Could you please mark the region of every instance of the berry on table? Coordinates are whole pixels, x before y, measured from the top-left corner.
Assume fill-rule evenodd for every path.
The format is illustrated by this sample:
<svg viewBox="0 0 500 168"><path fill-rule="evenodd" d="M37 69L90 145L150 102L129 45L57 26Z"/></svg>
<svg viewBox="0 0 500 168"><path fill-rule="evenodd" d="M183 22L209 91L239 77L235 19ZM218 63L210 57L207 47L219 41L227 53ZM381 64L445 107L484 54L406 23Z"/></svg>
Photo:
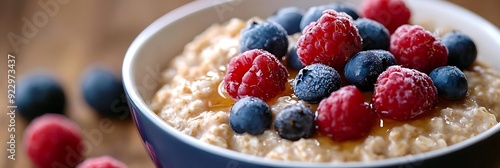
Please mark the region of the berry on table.
<svg viewBox="0 0 500 168"><path fill-rule="evenodd" d="M231 107L230 112L229 119L229 123L234 132L240 134L246 133L254 135L259 135L261 134L270 127L272 120L272 115L270 107L266 103L260 99L253 97L246 97L239 100Z"/></svg>
<svg viewBox="0 0 500 168"><path fill-rule="evenodd" d="M457 66L460 69L467 69L475 60L477 56L477 49L475 44L471 38L465 34L457 31L453 31L444 35L441 40L448 50L448 60L447 65Z"/></svg>
<svg viewBox="0 0 500 168"><path fill-rule="evenodd" d="M348 83L356 86L359 90L364 91L372 91L374 87L374 83L376 82L377 78L385 69L382 60L372 52L372 49L367 51L362 51L353 56L346 65L344 70L344 74L345 78Z"/></svg>
<svg viewBox="0 0 500 168"><path fill-rule="evenodd" d="M242 30L241 34L240 43L240 48L239 46L240 53L250 50L255 49L262 49L267 51L271 53L278 58L282 58L287 52L288 48L288 42L287 31L280 25L276 23L266 21L262 22L258 22L252 21L248 23L247 27Z"/></svg>
<svg viewBox="0 0 500 168"><path fill-rule="evenodd" d="M316 63L321 63L332 67L336 69L343 69L347 61L355 54L361 50L361 38L356 27L355 27L354 22L348 15L342 12L338 13L333 10L326 10L318 21L311 24L303 31L303 35L299 37L297 45L297 52L303 65L308 65Z"/></svg>
<svg viewBox="0 0 500 168"><path fill-rule="evenodd" d="M279 24L280 25L286 30L288 35L291 35L297 33L301 31L300 27L300 23L303 16L303 13L299 8L295 7L286 7L281 9L280 9L272 16L267 19L268 21L272 21Z"/></svg>
<svg viewBox="0 0 500 168"><path fill-rule="evenodd" d="M15 100L17 107L21 116L28 120L32 120L37 117L47 113L52 113L63 114L66 102L66 97L62 87L54 78L47 74L31 74L19 81L18 87L16 90L17 92Z"/></svg>
<svg viewBox="0 0 500 168"><path fill-rule="evenodd" d="M433 70L429 75L438 91L439 96L447 100L457 100L465 97L468 90L468 85L466 77L464 73L458 68L454 66L442 66L444 67L439 67Z"/></svg>
<svg viewBox="0 0 500 168"><path fill-rule="evenodd" d="M357 27L360 35L362 39L362 50L369 50L380 49L387 50L389 49L390 41L390 35L388 30L381 24L373 20L364 18L362 18L355 21Z"/></svg>
<svg viewBox="0 0 500 168"><path fill-rule="evenodd" d="M83 144L79 126L71 120L60 114L45 114L33 120L27 127L24 133L23 144L27 155L37 167L41 168L64 167L74 167L83 159Z"/></svg>
<svg viewBox="0 0 500 168"><path fill-rule="evenodd" d="M299 70L303 68L304 68L304 66L300 60L298 55L297 54L297 47L295 44L289 51L287 55L286 60L288 67L289 67L294 70Z"/></svg>
<svg viewBox="0 0 500 168"><path fill-rule="evenodd" d="M247 96L257 97L265 101L274 97L285 90L285 85L287 82L288 72L286 68L277 58L267 51L258 49L254 49L241 53L237 56L232 58L228 66L226 74L224 78L224 87L229 96L236 100Z"/></svg>
<svg viewBox="0 0 500 168"><path fill-rule="evenodd" d="M334 68L327 66L323 64L312 64L301 69L297 75L293 83L294 94L298 99L303 100L310 103L316 103L320 102L323 98L327 97L334 91L338 90L341 86L341 79L339 74Z"/></svg>
<svg viewBox="0 0 500 168"><path fill-rule="evenodd" d="M353 140L367 135L373 125L376 123L377 117L370 107L368 103L365 103L364 95L353 85L343 87L337 91L333 92L328 98L322 100L319 105L317 111L317 119L316 117L317 130L321 133L335 140L340 141Z"/></svg>
<svg viewBox="0 0 500 168"><path fill-rule="evenodd" d="M127 165L126 165L122 162L110 156L99 156L101 157L96 157L87 159L75 167L78 168L127 168Z"/></svg>
<svg viewBox="0 0 500 168"><path fill-rule="evenodd" d="M410 11L406 5L403 0L364 0L360 7L360 11L362 15L366 18L374 20L380 23L386 27L391 33L393 32L400 26L408 23L411 15Z"/></svg>
<svg viewBox="0 0 500 168"><path fill-rule="evenodd" d="M438 95L437 90L430 77L425 74L414 69L405 68L400 66L391 66L378 77L372 98L372 104L375 110L380 116L397 120L407 120L412 119L429 112L437 103L437 99Z"/></svg>
<svg viewBox="0 0 500 168"><path fill-rule="evenodd" d="M87 104L91 106L97 113L103 116L110 117L119 117L123 119L128 116L130 112L127 103L125 99L125 95L123 86L122 81L113 74L108 70L103 68L97 67L90 67L82 77L81 92Z"/></svg>
<svg viewBox="0 0 500 168"><path fill-rule="evenodd" d="M391 36L390 48L390 52L394 55L398 63L404 67L416 69L422 72L427 73L438 67L446 65L447 61L447 56L448 52L446 46L437 38L430 32L426 30L422 27L418 25L403 25L396 30Z"/></svg>
<svg viewBox="0 0 500 168"><path fill-rule="evenodd" d="M276 117L274 121L274 126L280 137L290 140L295 141L301 138L308 138L314 133L315 129L314 114L309 108L302 104L295 105L290 105L284 108Z"/></svg>

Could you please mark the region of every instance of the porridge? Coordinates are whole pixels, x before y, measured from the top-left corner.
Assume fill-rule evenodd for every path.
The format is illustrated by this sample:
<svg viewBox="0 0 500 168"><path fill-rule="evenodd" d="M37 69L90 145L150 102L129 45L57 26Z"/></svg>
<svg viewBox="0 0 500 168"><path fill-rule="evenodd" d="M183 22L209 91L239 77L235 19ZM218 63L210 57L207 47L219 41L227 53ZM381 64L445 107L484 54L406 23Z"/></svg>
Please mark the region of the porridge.
<svg viewBox="0 0 500 168"><path fill-rule="evenodd" d="M169 124L184 133L192 136L203 142L244 153L273 159L315 162L346 161L367 161L416 154L450 146L484 132L498 123L496 118L500 118L500 105L496 102L500 97L500 74L477 63L471 68L465 72L469 85L469 90L465 99L451 102L441 101L431 114L418 119L405 122L381 119L366 138L354 141L340 142L333 141L326 137L316 135L311 138L292 141L283 139L273 130L267 130L261 135L235 134L229 125L229 111L235 101L223 93L221 86L225 73L226 67L232 57L238 55L239 32L245 27L247 22L239 19L233 19L226 24L222 25L213 25L187 45L183 53L172 61L169 68L163 73L164 85L157 93L151 106L157 114ZM270 106L274 116L286 106L290 104L305 103L292 96L291 84L297 72L289 69L290 74L288 83L285 91L275 98L267 102ZM311 109L315 111L315 105L311 105Z"/></svg>

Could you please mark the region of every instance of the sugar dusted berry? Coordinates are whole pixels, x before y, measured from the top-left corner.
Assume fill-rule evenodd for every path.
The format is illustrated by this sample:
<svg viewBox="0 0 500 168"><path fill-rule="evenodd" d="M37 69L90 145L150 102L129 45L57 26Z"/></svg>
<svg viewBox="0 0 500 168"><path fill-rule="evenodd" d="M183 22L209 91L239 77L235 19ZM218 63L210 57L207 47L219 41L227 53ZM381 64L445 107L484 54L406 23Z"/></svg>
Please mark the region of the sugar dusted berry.
<svg viewBox="0 0 500 168"><path fill-rule="evenodd" d="M316 63L321 63L332 67L336 69L343 69L347 61L355 54L361 50L361 38L357 30L351 17L344 13L338 13L333 10L326 10L318 21L311 24L303 31L303 35L298 39L297 48L297 52L303 65L308 65Z"/></svg>
<svg viewBox="0 0 500 168"><path fill-rule="evenodd" d="M384 50L371 50L369 51L378 57L382 60L382 65L383 63L384 70L393 65L397 65L398 64L393 54L388 51Z"/></svg>
<svg viewBox="0 0 500 168"><path fill-rule="evenodd" d="M297 33L301 31L300 27L300 23L303 16L303 13L299 8L295 7L287 7L280 9L272 16L267 19L268 21L272 21L280 25L286 30L288 35L291 35Z"/></svg>
<svg viewBox="0 0 500 168"><path fill-rule="evenodd" d="M468 90L468 86L467 79L464 73L458 68L454 66L442 66L444 67L439 67L433 70L429 75L437 89L439 96L447 100L457 100L462 98L466 96Z"/></svg>
<svg viewBox="0 0 500 168"><path fill-rule="evenodd" d="M327 98L322 100L319 105L317 111L317 117L316 119L317 129L320 133L338 141L353 140L367 135L373 125L375 124L377 117L370 108L369 104L364 101L364 96L356 87L351 85L352 86L346 86L334 92Z"/></svg>
<svg viewBox="0 0 500 168"><path fill-rule="evenodd" d="M19 113L23 117L28 120L32 120L37 117L47 113L52 113L63 114L66 103L66 97L62 87L57 80L48 74L44 73L37 74L33 74L25 76L24 78L20 80L16 90L17 91L15 99Z"/></svg>
<svg viewBox="0 0 500 168"><path fill-rule="evenodd" d="M446 65L447 61L447 57L448 52L446 46L436 37L430 32L426 30L422 27L418 25L403 25L396 30L391 36L390 48L390 52L394 55L398 63L404 67L416 69L422 72L427 73L438 67Z"/></svg>
<svg viewBox="0 0 500 168"><path fill-rule="evenodd" d="M442 41L448 50L448 60L447 65L457 66L460 69L468 69L475 60L477 56L477 51L476 46L472 39L467 35L457 31L456 31L445 34L442 38Z"/></svg>
<svg viewBox="0 0 500 168"><path fill-rule="evenodd" d="M127 168L127 165L126 165L122 162L110 156L99 156L101 157L96 157L87 159L83 162L79 164L76 168Z"/></svg>
<svg viewBox="0 0 500 168"><path fill-rule="evenodd" d="M287 31L280 25L276 23L266 21L262 22L250 21L247 27L242 30L241 34L240 43L240 48L239 46L240 53L250 50L255 49L262 49L267 51L271 53L278 58L282 58L287 52L288 48L288 44Z"/></svg>
<svg viewBox="0 0 500 168"><path fill-rule="evenodd" d="M408 23L411 15L410 11L406 5L403 0L364 0L360 6L360 10L361 14L365 17L376 21L384 25L389 31L389 32L393 32L400 26Z"/></svg>
<svg viewBox="0 0 500 168"><path fill-rule="evenodd" d="M344 70L344 74L346 81L350 84L354 85L362 91L372 91L377 78L385 69L382 60L372 52L372 49L367 51L362 51L358 53L352 58L349 61L346 65Z"/></svg>
<svg viewBox="0 0 500 168"><path fill-rule="evenodd" d="M373 20L364 18L363 18L356 20L356 26L362 39L362 50L369 50L380 49L387 50L389 49L390 39L390 35L388 30L381 24Z"/></svg>
<svg viewBox="0 0 500 168"><path fill-rule="evenodd" d="M240 54L230 60L224 80L224 88L231 98L238 99L248 96L256 97L264 100L264 101L274 97L285 90L285 85L287 82L288 72L285 66L272 54L264 50L254 49L255 50L250 50Z"/></svg>
<svg viewBox="0 0 500 168"><path fill-rule="evenodd" d="M290 105L284 108L276 117L274 121L274 126L280 137L290 140L295 141L301 138L309 138L314 132L315 128L314 115L309 108L302 104L295 105Z"/></svg>
<svg viewBox="0 0 500 168"><path fill-rule="evenodd" d="M83 144L79 126L75 123L64 116L59 114L45 114L35 119L29 124L24 133L23 142L24 148L28 156L37 167L41 168L64 167L74 167L83 159Z"/></svg>
<svg viewBox="0 0 500 168"><path fill-rule="evenodd" d="M379 76L375 85L375 89L372 98L372 103L375 110L380 116L397 120L407 120L412 119L429 112L433 109L437 102L437 97L438 95L437 90L430 77L425 74L414 69L404 68L400 66L391 66Z"/></svg>
<svg viewBox="0 0 500 168"><path fill-rule="evenodd" d="M293 83L293 87L295 96L299 99L311 103L318 103L324 98L328 97L332 92L338 90L341 86L341 79L339 74L334 68L327 66L323 64L312 64L301 69L297 75Z"/></svg>
<svg viewBox="0 0 500 168"><path fill-rule="evenodd" d="M261 134L270 127L272 120L272 115L270 107L266 103L260 99L253 97L246 97L237 101L231 108L229 118L229 123L234 132L239 134L248 133L253 135L257 135Z"/></svg>

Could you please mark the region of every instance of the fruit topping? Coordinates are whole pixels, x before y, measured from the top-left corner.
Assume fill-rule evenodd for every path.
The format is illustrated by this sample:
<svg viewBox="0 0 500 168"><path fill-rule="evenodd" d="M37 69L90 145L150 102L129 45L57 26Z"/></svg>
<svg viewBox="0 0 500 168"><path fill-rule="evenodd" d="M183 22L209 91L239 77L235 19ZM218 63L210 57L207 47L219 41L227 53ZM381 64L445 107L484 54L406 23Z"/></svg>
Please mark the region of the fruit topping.
<svg viewBox="0 0 500 168"><path fill-rule="evenodd" d="M317 22L313 22L303 31L303 35L298 39L297 48L297 52L303 65L308 65L316 63L321 63L332 67L336 69L343 69L348 60L355 54L361 50L361 38L356 27L355 27L354 22L349 15L342 12L338 13L333 10L326 10Z"/></svg>
<svg viewBox="0 0 500 168"><path fill-rule="evenodd" d="M272 16L271 16L266 20L274 22L280 25L286 30L288 35L291 35L297 33L301 31L300 27L300 23L303 16L303 13L299 8L295 7L287 7L279 10Z"/></svg>
<svg viewBox="0 0 500 168"><path fill-rule="evenodd" d="M250 50L255 49L262 49L267 51L271 53L278 58L282 58L287 52L289 43L288 45L287 31L280 25L276 23L272 22L265 21L263 22L259 22L251 21L246 28L243 29L241 33L240 44L240 48L239 46L240 53Z"/></svg>
<svg viewBox="0 0 500 168"><path fill-rule="evenodd" d="M302 104L295 105L290 105L284 108L276 117L274 121L274 128L282 138L294 141L298 140L301 138L309 138L314 133L315 129L314 115L309 108Z"/></svg>
<svg viewBox="0 0 500 168"><path fill-rule="evenodd" d="M447 61L447 50L443 43L430 32L426 30L422 27L418 25L403 25L396 30L391 36L390 48L390 52L394 55L398 63L404 67L416 69L422 72L427 73L438 67L446 65Z"/></svg>
<svg viewBox="0 0 500 168"><path fill-rule="evenodd" d="M230 60L224 80L224 87L229 96L235 99L239 99L248 96L256 97L265 101L274 97L285 90L285 85L287 82L288 72L285 66L279 62L279 60L274 55L264 50L254 49L241 53Z"/></svg>
<svg viewBox="0 0 500 168"><path fill-rule="evenodd" d="M338 90L341 86L341 79L339 74L336 70L331 67L327 66L323 64L312 64L301 69L297 75L293 83L294 94L298 99L303 100L310 103L318 103L324 98L328 97L332 92Z"/></svg>
<svg viewBox="0 0 500 168"><path fill-rule="evenodd" d="M353 140L367 135L371 128L377 121L377 117L370 107L368 103L365 103L364 95L353 85L343 87L337 91L333 92L328 98L322 100L318 106L316 122L318 132L331 138L334 140L340 141Z"/></svg>
<svg viewBox="0 0 500 168"><path fill-rule="evenodd" d="M356 26L362 39L362 50L369 50L378 49L387 50L389 49L390 41L390 35L387 29L381 24L373 20L368 19L364 18L362 18L355 21Z"/></svg>
<svg viewBox="0 0 500 168"><path fill-rule="evenodd" d="M467 80L465 74L461 70L454 66L442 66L444 67L439 67L433 70L429 75L438 91L439 96L447 100L457 100L465 97L468 89L468 85Z"/></svg>
<svg viewBox="0 0 500 168"><path fill-rule="evenodd" d="M376 82L374 92L372 98L372 103L375 110L380 116L396 120L407 120L415 118L431 111L431 109L435 107L438 95L437 90L430 77L425 74L414 69L405 68L397 65L390 67L379 76Z"/></svg>
<svg viewBox="0 0 500 168"><path fill-rule="evenodd" d="M447 65L457 66L460 69L468 69L475 60L477 56L477 51L476 46L472 39L468 36L458 31L454 31L446 34L442 37L442 41L448 50L448 60Z"/></svg>
<svg viewBox="0 0 500 168"><path fill-rule="evenodd" d="M261 134L270 127L272 120L272 115L270 107L266 103L260 99L253 97L246 97L239 100L231 107L230 112L229 119L229 123L234 132L241 134L246 133L254 135L259 135Z"/></svg>
<svg viewBox="0 0 500 168"><path fill-rule="evenodd" d="M374 20L382 24L392 33L400 26L408 23L411 15L410 11L406 5L403 0L364 0L360 7L360 11L362 15L366 18Z"/></svg>

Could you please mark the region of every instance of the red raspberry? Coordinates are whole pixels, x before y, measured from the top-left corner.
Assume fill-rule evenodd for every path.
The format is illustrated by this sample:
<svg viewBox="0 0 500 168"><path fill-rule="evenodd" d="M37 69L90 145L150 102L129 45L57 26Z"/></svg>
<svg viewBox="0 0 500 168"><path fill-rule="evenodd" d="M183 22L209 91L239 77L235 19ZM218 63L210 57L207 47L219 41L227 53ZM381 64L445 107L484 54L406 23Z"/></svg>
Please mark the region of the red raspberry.
<svg viewBox="0 0 500 168"><path fill-rule="evenodd" d="M119 161L112 157L108 156L102 156L100 157L90 158L79 164L76 168L127 168L127 166L123 163L120 161Z"/></svg>
<svg viewBox="0 0 500 168"><path fill-rule="evenodd" d="M319 104L317 111L317 117L316 122L318 131L321 133L326 135L334 140L340 141L357 139L367 135L373 125L375 124L377 117L370 107L368 103L365 103L364 95L354 86L350 85L351 86L346 86L332 93L329 97L322 100Z"/></svg>
<svg viewBox="0 0 500 168"><path fill-rule="evenodd" d="M308 65L316 63L320 63L331 66L337 70L343 69L348 60L355 54L361 50L362 48L361 38L355 25L351 17L345 13L338 13L333 10L325 10L319 20L310 24L304 29L303 34L298 40L297 45L297 53L302 63L307 66Z"/></svg>
<svg viewBox="0 0 500 168"><path fill-rule="evenodd" d="M264 101L274 97L285 90L285 85L287 82L288 72L285 66L281 64L275 56L264 50L256 49L246 51L231 59L227 69L227 72L224 78L224 87L229 96L235 99L239 99L248 96L256 97L262 99Z"/></svg>
<svg viewBox="0 0 500 168"><path fill-rule="evenodd" d="M376 21L382 24L392 33L400 26L408 23L411 15L410 11L402 0L364 0L360 6L360 10L361 14L365 17Z"/></svg>
<svg viewBox="0 0 500 168"><path fill-rule="evenodd" d="M26 129L23 140L24 145L26 152L29 157L37 167L41 168L64 167L74 167L82 160L83 146L81 134L78 125L64 116L59 114L48 113L34 119Z"/></svg>
<svg viewBox="0 0 500 168"><path fill-rule="evenodd" d="M404 68L400 66L391 66L378 77L372 99L372 103L376 112L383 117L399 120L405 120L412 119L423 114L430 112L433 107L437 104L437 90L430 77L425 74L414 69Z"/></svg>
<svg viewBox="0 0 500 168"><path fill-rule="evenodd" d="M430 32L426 30L422 27L417 25L403 25L394 32L391 36L390 48L390 52L394 55L396 59L399 64L405 67L416 69L422 72L429 73L434 69L438 67L446 65L447 61L447 55L448 51L444 44L438 39Z"/></svg>

